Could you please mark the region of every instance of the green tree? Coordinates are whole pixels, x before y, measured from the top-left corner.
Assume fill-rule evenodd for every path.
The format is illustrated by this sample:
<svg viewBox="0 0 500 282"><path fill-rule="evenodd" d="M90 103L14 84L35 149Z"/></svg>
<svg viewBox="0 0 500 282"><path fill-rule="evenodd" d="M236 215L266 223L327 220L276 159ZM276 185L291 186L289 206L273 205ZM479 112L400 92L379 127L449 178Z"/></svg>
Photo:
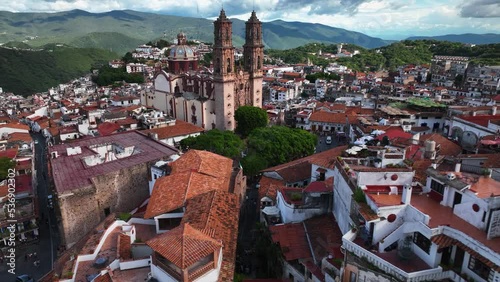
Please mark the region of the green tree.
<svg viewBox="0 0 500 282"><path fill-rule="evenodd" d="M122 57L122 61L126 64L135 62L135 58L134 60L132 53L131 52L128 52Z"/></svg>
<svg viewBox="0 0 500 282"><path fill-rule="evenodd" d="M303 157L310 155L314 153L317 137L302 129L294 129L283 126L274 126L270 127L257 128L251 132L247 140L248 154L242 161L243 168L247 175L252 175L248 172L255 172L258 167L255 164L258 156L266 166L273 166L281 164Z"/></svg>
<svg viewBox="0 0 500 282"><path fill-rule="evenodd" d="M249 106L240 106L235 112L235 119L237 123L236 132L246 138L255 128L264 127L268 125L268 119L267 112L263 109L257 107Z"/></svg>
<svg viewBox="0 0 500 282"><path fill-rule="evenodd" d="M14 168L15 164L10 158L6 157L1 157L0 160L0 181L2 181L7 178L9 169L10 169Z"/></svg>
<svg viewBox="0 0 500 282"><path fill-rule="evenodd" d="M461 87L462 85L463 79L463 75L461 74L459 74L455 77L454 82L454 86L457 87Z"/></svg>
<svg viewBox="0 0 500 282"><path fill-rule="evenodd" d="M257 175L260 171L269 167L267 163L267 160L257 154L251 154L241 159L241 164L243 168L244 173L249 176L253 176Z"/></svg>
<svg viewBox="0 0 500 282"><path fill-rule="evenodd" d="M204 150L208 151L224 156L231 158L235 158L240 156L241 152L244 148L244 143L237 135L230 131L223 131L216 129L214 129L207 132L196 137L189 137L181 141L180 144L182 150L195 149L200 150Z"/></svg>

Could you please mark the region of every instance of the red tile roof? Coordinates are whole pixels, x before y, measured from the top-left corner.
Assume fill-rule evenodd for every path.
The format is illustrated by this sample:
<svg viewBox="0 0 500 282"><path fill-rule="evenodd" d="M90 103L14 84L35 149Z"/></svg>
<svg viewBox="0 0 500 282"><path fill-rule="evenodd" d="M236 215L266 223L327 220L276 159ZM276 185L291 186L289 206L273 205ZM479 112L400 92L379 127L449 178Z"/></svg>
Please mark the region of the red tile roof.
<svg viewBox="0 0 500 282"><path fill-rule="evenodd" d="M424 142L428 140L432 140L432 141L436 142L436 145L440 144L440 149L438 154L442 156L455 156L461 153L462 152L462 148L457 144L443 136L437 133L434 133L430 134L420 135L420 141Z"/></svg>
<svg viewBox="0 0 500 282"><path fill-rule="evenodd" d="M327 185L326 181L315 181L309 184L304 190L304 192L313 193L330 192L334 191L332 189L333 182L333 177L328 179L330 181L332 185Z"/></svg>
<svg viewBox="0 0 500 282"><path fill-rule="evenodd" d="M58 192L61 193L93 184L91 179L97 176L145 163L166 158L179 152L174 148L166 145L160 142L153 140L142 134L136 131L128 131L126 132L106 136L76 140L70 144L63 144L54 146L49 148L50 156L54 152L58 153L59 157L50 159L55 186ZM95 151L89 149L89 146L114 143L124 147L134 146L138 153L125 158L107 162L98 165L87 167L81 159L85 157L96 155ZM72 148L75 147L81 147L83 153L70 156L67 155L67 148Z"/></svg>
<svg viewBox="0 0 500 282"><path fill-rule="evenodd" d="M9 133L9 137L8 141L10 142L13 141L21 141L28 144L32 142L33 140L30 134L28 133L15 132L10 134Z"/></svg>
<svg viewBox="0 0 500 282"><path fill-rule="evenodd" d="M312 113L309 119L312 122L322 122L329 123L342 124L346 124L346 119L348 119L349 123L353 123L357 121L358 116L356 114L336 113L329 112L325 111L317 111L313 113Z"/></svg>
<svg viewBox="0 0 500 282"><path fill-rule="evenodd" d="M0 125L0 128L8 128L24 130L29 131L29 126L23 124L17 123L6 123L8 124L4 124Z"/></svg>
<svg viewBox="0 0 500 282"><path fill-rule="evenodd" d="M314 255L317 261L321 261L325 257L331 255L335 258L343 258L340 248L342 245L342 237L343 235L337 223L334 218L333 214L330 214L314 217L304 221L305 226Z"/></svg>
<svg viewBox="0 0 500 282"><path fill-rule="evenodd" d="M94 282L113 282L113 280L110 275L108 271L107 273L103 274L100 275L96 277L93 281Z"/></svg>
<svg viewBox="0 0 500 282"><path fill-rule="evenodd" d="M387 136L389 140L400 139L410 139L414 136L410 133L404 132L402 128L400 127L391 127L386 130L385 129L385 133L377 136L376 138L377 140L381 140L386 136Z"/></svg>
<svg viewBox="0 0 500 282"><path fill-rule="evenodd" d="M260 184L259 191L259 200L266 196L271 198L271 199L275 200L277 196L277 190L281 188L285 187L285 185L284 181L264 176L261 177L259 184Z"/></svg>
<svg viewBox="0 0 500 282"><path fill-rule="evenodd" d="M210 152L198 150L190 150L182 155L183 156L172 163L172 173L182 172L187 171L195 171L207 175L219 178L230 178L232 169L233 161L232 159Z"/></svg>
<svg viewBox="0 0 500 282"><path fill-rule="evenodd" d="M148 206L145 213L144 218L151 218L174 210L184 206L187 200L195 196L215 190L223 190L228 191L228 187L223 185L225 180L193 171L184 171L182 172L177 172L160 178L156 180ZM175 194L175 198L171 196Z"/></svg>
<svg viewBox="0 0 500 282"><path fill-rule="evenodd" d="M188 223L195 228L202 231L206 234L210 234L212 238L222 241L223 247L223 259L221 269L219 276L219 282L232 281L234 274L234 268L236 256L236 251L238 232L238 227L239 209L240 205L238 196L234 194L222 191L212 191L207 193L199 195L188 200L185 213L181 223Z"/></svg>
<svg viewBox="0 0 500 282"><path fill-rule="evenodd" d="M269 227L271 234L273 242L279 243L280 247L285 258L285 260L290 261L298 259L303 259L312 258L312 255L309 246L304 228L302 223L290 223L292 224L275 225Z"/></svg>
<svg viewBox="0 0 500 282"><path fill-rule="evenodd" d="M189 223L185 223L146 242L153 250L161 255L181 269L186 269L207 256L217 251L222 247L222 243L219 241L214 239L200 231L192 227Z"/></svg>
<svg viewBox="0 0 500 282"><path fill-rule="evenodd" d="M132 259L131 246L130 236L122 233L119 235L118 242L118 246L119 258L125 260Z"/></svg>
<svg viewBox="0 0 500 282"><path fill-rule="evenodd" d="M107 136L112 134L118 131L121 127L119 124L115 123L107 122L105 122L98 125L97 128L98 131L101 136Z"/></svg>
<svg viewBox="0 0 500 282"><path fill-rule="evenodd" d="M0 157L6 157L12 159L13 159L17 156L18 150L18 148L10 148L12 149L8 149L1 151L0 152Z"/></svg>
<svg viewBox="0 0 500 282"><path fill-rule="evenodd" d="M500 114L496 114L498 115L486 115L468 116L462 115L457 117L459 118L484 127L487 127L490 120L500 120Z"/></svg>
<svg viewBox="0 0 500 282"><path fill-rule="evenodd" d="M204 129L193 124L180 120L176 120L175 125L157 128L147 130L143 131L147 134L148 133L154 133L158 134L158 139L166 139L175 137L179 136L183 136L191 134L200 133L204 131Z"/></svg>

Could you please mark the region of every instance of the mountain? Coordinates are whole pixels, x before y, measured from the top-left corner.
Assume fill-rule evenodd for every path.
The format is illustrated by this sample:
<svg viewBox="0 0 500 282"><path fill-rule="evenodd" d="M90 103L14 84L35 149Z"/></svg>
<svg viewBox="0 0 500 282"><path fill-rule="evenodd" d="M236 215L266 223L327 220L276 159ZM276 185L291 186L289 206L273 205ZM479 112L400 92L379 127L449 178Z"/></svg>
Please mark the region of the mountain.
<svg viewBox="0 0 500 282"><path fill-rule="evenodd" d="M91 13L80 10L73 10L64 12L52 13L15 13L0 11L0 43L5 43L9 41L20 41L35 47L44 45L48 43L63 43L78 47L96 47L115 51L122 54L133 49L139 41L145 43L149 41L161 38L171 41L175 39L177 33L182 32L186 33L189 39L196 39L210 43L213 39L213 21L206 19L174 16L140 12L128 10L114 11L103 13ZM276 49L283 49L296 47L311 42L338 43L353 43L369 49L386 45L391 42L360 33L319 24L315 24L277 20L263 23L263 39L266 47ZM233 41L236 46L241 46L244 41L245 21L233 19Z"/></svg>
<svg viewBox="0 0 500 282"><path fill-rule="evenodd" d="M500 34L495 34L491 33L485 34L474 34L468 33L466 34L452 34L437 36L413 36L408 38L407 40L419 40L426 39L443 41L458 42L462 43L479 44L487 44L500 43Z"/></svg>
<svg viewBox="0 0 500 282"><path fill-rule="evenodd" d="M106 50L90 48L77 48L52 44L44 46L42 50L24 50L5 48L0 47L0 86L4 91L26 96L38 92L46 91L50 88L71 80L89 72L93 65L101 63L106 63L112 59L119 58L118 54Z"/></svg>

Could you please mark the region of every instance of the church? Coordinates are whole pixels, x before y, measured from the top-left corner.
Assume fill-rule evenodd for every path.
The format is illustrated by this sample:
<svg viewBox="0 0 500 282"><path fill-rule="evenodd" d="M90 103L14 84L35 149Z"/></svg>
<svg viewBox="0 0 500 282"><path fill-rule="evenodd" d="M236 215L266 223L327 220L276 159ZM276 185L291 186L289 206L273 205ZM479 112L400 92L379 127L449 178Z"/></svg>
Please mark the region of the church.
<svg viewBox="0 0 500 282"><path fill-rule="evenodd" d="M234 47L232 41L232 23L226 16L223 9L214 24L213 70L198 70L198 55L187 44L186 35L182 33L178 34L178 44L170 50L168 58L168 73L159 66L155 67L154 90L142 94L141 101L143 105L153 107L164 112L171 117L191 123L206 129L234 130L235 126L234 114L236 109L241 106L248 105L258 107L262 107L262 85L263 75L262 68L263 62L262 23L253 11L250 18L245 24L245 41L242 61L235 65Z"/></svg>

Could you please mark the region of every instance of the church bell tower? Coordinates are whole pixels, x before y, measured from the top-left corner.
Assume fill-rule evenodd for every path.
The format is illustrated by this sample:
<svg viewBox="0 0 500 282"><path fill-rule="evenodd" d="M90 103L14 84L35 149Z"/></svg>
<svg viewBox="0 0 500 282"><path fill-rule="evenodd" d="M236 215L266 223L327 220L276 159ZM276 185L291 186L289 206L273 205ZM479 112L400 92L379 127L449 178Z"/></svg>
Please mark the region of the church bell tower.
<svg viewBox="0 0 500 282"><path fill-rule="evenodd" d="M234 60L234 48L232 42L232 23L226 16L224 10L221 10L220 15L214 23L214 44L213 48L214 76L215 107L216 119L216 128L222 130L234 130L235 126L234 115L234 83L235 79Z"/></svg>
<svg viewBox="0 0 500 282"><path fill-rule="evenodd" d="M264 54L263 52L264 46L262 42L262 22L257 17L255 11L252 11L251 17L249 19L245 24L246 28L245 33L245 44L243 45L244 51L244 60L245 71L249 73L250 93L252 106L258 107L262 107L262 87L263 75L262 70Z"/></svg>

